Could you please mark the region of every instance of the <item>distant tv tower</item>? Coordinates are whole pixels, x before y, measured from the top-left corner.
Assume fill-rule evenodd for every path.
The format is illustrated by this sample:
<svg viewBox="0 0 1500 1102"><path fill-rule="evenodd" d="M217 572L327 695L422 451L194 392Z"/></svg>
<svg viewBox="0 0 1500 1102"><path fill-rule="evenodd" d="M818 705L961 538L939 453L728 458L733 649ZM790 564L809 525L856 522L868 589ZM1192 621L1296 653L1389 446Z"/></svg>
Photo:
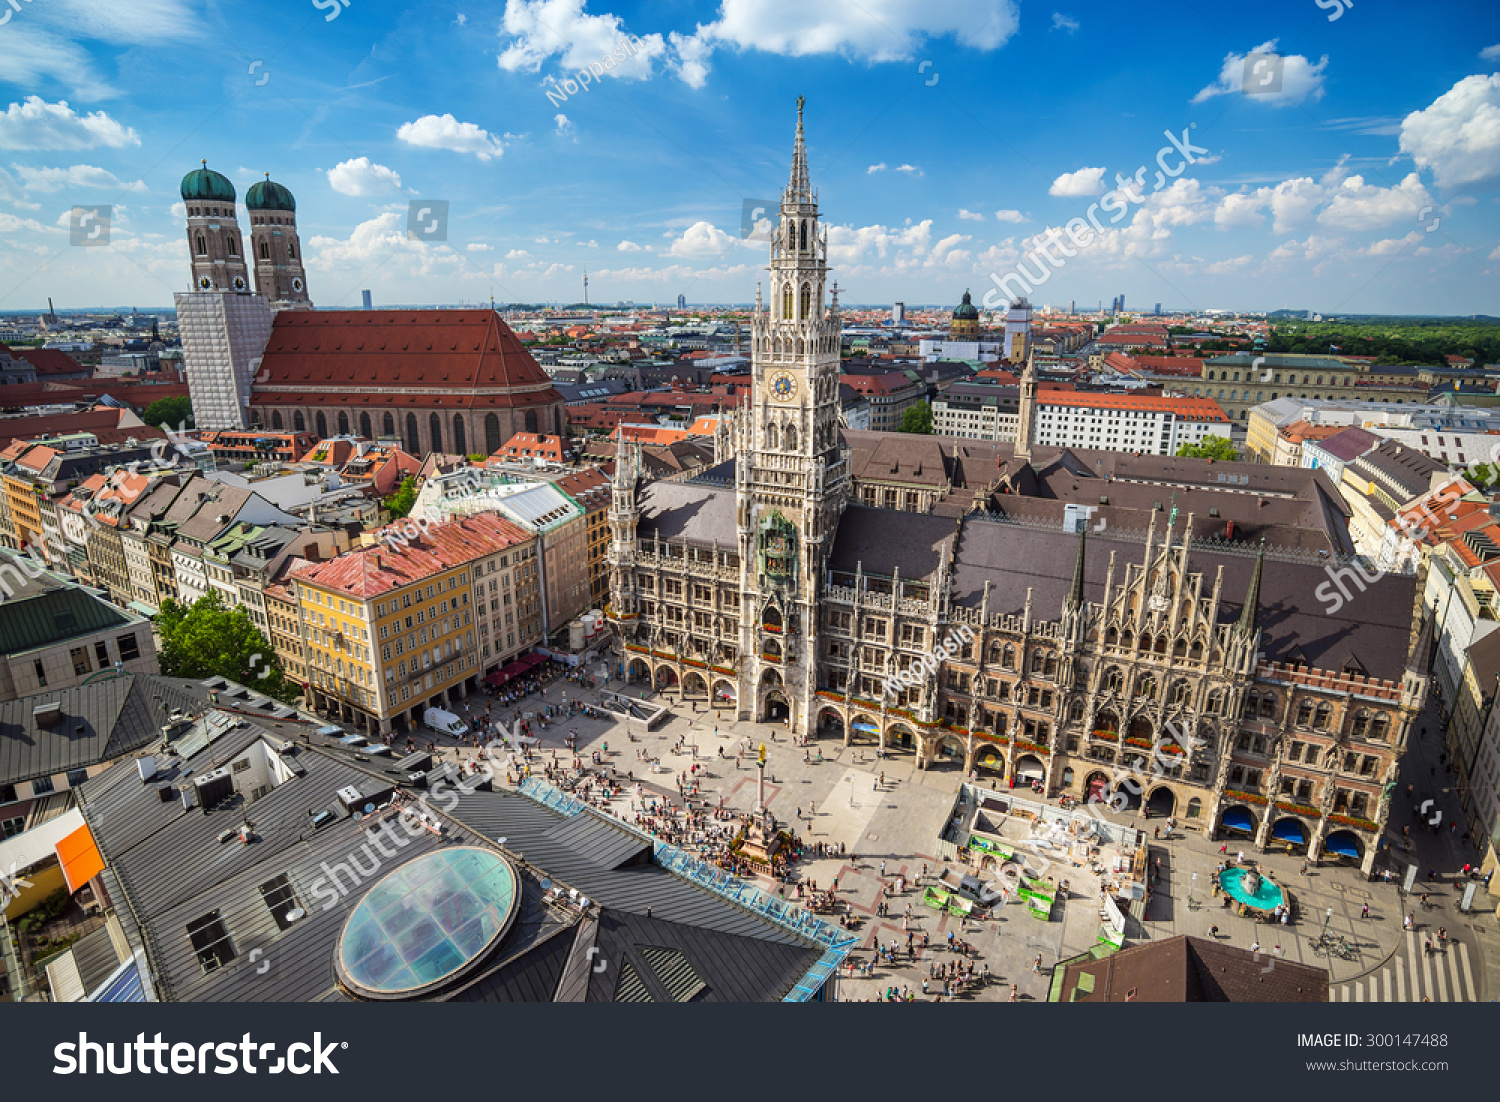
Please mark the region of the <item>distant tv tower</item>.
<svg viewBox="0 0 1500 1102"><path fill-rule="evenodd" d="M588 306L588 280L586 268L585 267L583 274L584 305Z"/></svg>

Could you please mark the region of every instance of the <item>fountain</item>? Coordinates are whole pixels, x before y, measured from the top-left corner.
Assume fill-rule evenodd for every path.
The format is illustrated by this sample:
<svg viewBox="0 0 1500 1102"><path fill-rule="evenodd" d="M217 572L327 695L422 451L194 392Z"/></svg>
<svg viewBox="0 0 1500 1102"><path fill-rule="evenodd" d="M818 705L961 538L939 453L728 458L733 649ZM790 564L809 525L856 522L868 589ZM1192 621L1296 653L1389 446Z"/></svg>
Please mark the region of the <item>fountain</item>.
<svg viewBox="0 0 1500 1102"><path fill-rule="evenodd" d="M1231 867L1219 873L1220 885L1226 893L1250 910L1261 912L1270 912L1288 900L1282 888L1264 875L1251 868Z"/></svg>

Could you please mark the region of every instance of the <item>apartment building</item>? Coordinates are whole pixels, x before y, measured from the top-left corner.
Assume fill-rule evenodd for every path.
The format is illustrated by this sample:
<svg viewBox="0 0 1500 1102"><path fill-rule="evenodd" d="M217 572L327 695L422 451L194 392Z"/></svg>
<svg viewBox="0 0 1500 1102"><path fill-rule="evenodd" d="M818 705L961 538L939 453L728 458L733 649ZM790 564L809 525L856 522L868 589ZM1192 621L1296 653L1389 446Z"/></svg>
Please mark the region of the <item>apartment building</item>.
<svg viewBox="0 0 1500 1102"><path fill-rule="evenodd" d="M1242 352L1206 359L1203 363L1201 381L1177 380L1172 384L1188 395L1216 399L1233 421L1248 422L1252 408L1262 403L1289 397L1301 401L1351 399L1385 405L1418 404L1425 402L1430 387L1422 378L1423 368L1380 365L1341 357L1294 354L1259 354Z"/></svg>
<svg viewBox="0 0 1500 1102"><path fill-rule="evenodd" d="M878 374L844 374L839 377L839 382L850 387L868 400L870 408L868 428L875 431L897 431L906 410L926 398L926 385L912 373L892 371Z"/></svg>
<svg viewBox="0 0 1500 1102"><path fill-rule="evenodd" d="M1042 446L1091 448L1173 456L1183 444L1199 444L1208 436L1230 437L1230 420L1213 400L1198 398L1172 398L1153 395L1048 391L1038 395L1035 444Z"/></svg>
<svg viewBox="0 0 1500 1102"><path fill-rule="evenodd" d="M947 437L1014 442L1019 412L1019 386L1000 384L992 379L954 383L935 397L932 404L934 434Z"/></svg>
<svg viewBox="0 0 1500 1102"><path fill-rule="evenodd" d="M375 534L382 540L325 562L301 564L291 575L291 589L298 602L307 695L315 707L374 733L416 729L426 708L454 704L476 688L489 665L496 666L542 639L542 590L535 536L494 513L479 513L427 528L397 526Z"/></svg>

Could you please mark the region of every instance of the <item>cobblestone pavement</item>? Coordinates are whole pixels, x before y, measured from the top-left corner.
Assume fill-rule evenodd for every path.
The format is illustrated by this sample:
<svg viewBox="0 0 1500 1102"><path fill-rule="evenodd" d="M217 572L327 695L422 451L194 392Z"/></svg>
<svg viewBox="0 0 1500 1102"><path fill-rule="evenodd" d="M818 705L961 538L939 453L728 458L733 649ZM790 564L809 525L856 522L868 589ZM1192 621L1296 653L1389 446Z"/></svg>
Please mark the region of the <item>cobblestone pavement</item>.
<svg viewBox="0 0 1500 1102"><path fill-rule="evenodd" d="M800 862L793 876L824 888L838 878L838 893L861 919L857 965L871 962L873 943L905 945L908 931L919 950L916 959L844 976L839 991L843 999L873 999L892 985L918 993L931 965L956 959L944 948L949 930L974 946L976 967L988 965L990 984L965 998L1008 1000L1013 982L1021 1000L1045 1000L1052 965L1094 945L1101 923L1087 875L1078 878L1085 890L1059 902L1051 922L1042 923L1017 904L1000 908L992 920L964 922L921 905L918 879L924 863L933 875L942 869L934 850L963 778L951 762L920 772L911 753L896 753L880 761L871 743L848 747L833 739L810 740L805 755L780 726L736 721L728 710L712 712L648 693L673 708L670 716L655 732L614 720L575 719L535 730L544 756L572 760L562 741L575 728L581 754L608 746L608 762L658 794L676 799L675 777L698 763L702 798L742 812L753 809L756 797L755 749L764 741L768 756L766 799L773 813L808 841L842 845L846 856ZM1179 935L1213 936L1245 948L1258 943L1271 968L1281 958L1330 968L1335 1000L1352 999L1356 981L1363 999L1383 998L1393 957L1408 944L1402 928L1403 909L1417 911L1417 938L1444 925L1456 940L1445 997L1490 998L1496 990L1491 962L1500 958L1494 916L1458 916L1455 885L1433 885L1434 910L1401 899L1399 880L1367 882L1357 869L1328 864L1303 870L1301 857L1248 852L1275 881L1293 892L1303 917L1288 926L1263 924L1231 914L1209 890L1222 843L1179 831L1169 840L1149 840L1150 865L1161 870L1145 918L1144 935L1152 940ZM1311 945L1326 920L1328 931L1357 944L1354 960L1315 955ZM549 688L546 701L559 704L565 695L592 701L596 694L565 682ZM1437 996L1435 979L1426 986L1407 982L1404 997ZM1467 858L1433 852L1432 862L1451 872ZM1159 824L1127 812L1106 817L1151 829ZM660 761L664 771L653 775L636 755ZM874 914L878 891L885 894L888 916ZM1420 746L1408 766L1427 773ZM1418 844L1423 860L1443 839ZM898 875L908 879L905 895L893 895ZM1392 831L1398 831L1410 809L1399 808ZM533 695L520 708L534 710L541 700ZM924 933L932 947L920 952Z"/></svg>

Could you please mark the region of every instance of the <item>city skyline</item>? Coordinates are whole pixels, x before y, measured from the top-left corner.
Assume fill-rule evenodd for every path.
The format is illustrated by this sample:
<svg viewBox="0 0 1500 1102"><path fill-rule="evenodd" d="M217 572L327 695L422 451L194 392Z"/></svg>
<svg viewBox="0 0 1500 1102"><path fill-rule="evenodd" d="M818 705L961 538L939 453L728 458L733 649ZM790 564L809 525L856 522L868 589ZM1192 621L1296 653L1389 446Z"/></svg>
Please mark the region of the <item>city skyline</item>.
<svg viewBox="0 0 1500 1102"><path fill-rule="evenodd" d="M0 311L109 304L160 304L188 286L179 179L205 159L243 192L266 172L296 195L311 292L320 308L356 308L366 287L378 303L578 302L587 268L592 302L747 304L764 274L764 243L750 222L757 205L778 195L789 142L785 119L793 97L807 95L809 159L829 222L831 267L850 303L957 301L967 287L986 306L1004 301L995 286L1021 271L1035 303L1164 302L1178 309L1456 315L1488 312L1500 266L1500 22L1476 3L1410 29L1369 10L1214 11L1212 27L1189 5L1147 26L1094 3L1053 9L992 0L927 12L896 3L786 19L749 0L674 21L651 7L558 0L400 9L379 0L317 3L270 27L244 10L165 0L114 12L53 0L10 13L0 59L0 254L13 278L0 286ZM69 222L75 207L109 207L109 247L72 248ZM434 198L451 203L443 241L408 236L409 204ZM1093 239L1073 250L1066 226ZM1115 181L1137 180L1121 203ZM1403 64L1420 45L1422 67Z"/></svg>

